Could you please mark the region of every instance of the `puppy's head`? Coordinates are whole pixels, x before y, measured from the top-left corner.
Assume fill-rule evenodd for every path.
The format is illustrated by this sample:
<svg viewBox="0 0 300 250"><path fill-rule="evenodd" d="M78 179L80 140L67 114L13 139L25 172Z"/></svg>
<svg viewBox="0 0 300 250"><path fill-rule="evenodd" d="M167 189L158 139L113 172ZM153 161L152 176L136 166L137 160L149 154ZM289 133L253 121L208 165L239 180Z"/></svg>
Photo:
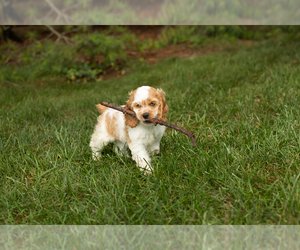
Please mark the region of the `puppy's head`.
<svg viewBox="0 0 300 250"><path fill-rule="evenodd" d="M163 90L150 87L146 86L142 86L133 91L129 93L129 99L125 107L126 108L135 112L138 117L133 117L129 115L125 114L125 121L126 125L130 126L131 128L136 127L139 121L145 124L151 124L150 119L155 118L166 121L166 115L169 110L165 100L165 93Z"/></svg>

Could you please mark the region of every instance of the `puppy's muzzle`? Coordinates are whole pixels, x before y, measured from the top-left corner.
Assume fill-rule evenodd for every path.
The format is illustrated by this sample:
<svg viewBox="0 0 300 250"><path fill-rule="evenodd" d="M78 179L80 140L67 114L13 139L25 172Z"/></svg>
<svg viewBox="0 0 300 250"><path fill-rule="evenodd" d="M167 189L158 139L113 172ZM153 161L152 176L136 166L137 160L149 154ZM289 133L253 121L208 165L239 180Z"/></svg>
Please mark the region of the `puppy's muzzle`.
<svg viewBox="0 0 300 250"><path fill-rule="evenodd" d="M148 119L149 117L149 113L145 113L143 115L142 113L142 117L145 119Z"/></svg>

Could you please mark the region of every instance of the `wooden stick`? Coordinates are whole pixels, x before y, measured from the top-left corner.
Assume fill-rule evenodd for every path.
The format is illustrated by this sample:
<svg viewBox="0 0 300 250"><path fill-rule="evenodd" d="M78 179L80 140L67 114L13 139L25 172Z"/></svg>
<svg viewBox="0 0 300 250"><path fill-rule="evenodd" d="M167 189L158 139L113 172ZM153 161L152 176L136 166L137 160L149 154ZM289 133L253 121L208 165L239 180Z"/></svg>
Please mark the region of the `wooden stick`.
<svg viewBox="0 0 300 250"><path fill-rule="evenodd" d="M63 35L62 35L52 27L49 25L45 25L51 32L57 36L57 38L56 42L61 41L59 40L64 39L67 44L70 44L71 39Z"/></svg>
<svg viewBox="0 0 300 250"><path fill-rule="evenodd" d="M155 126L158 124L166 126L179 131L189 136L192 141L194 147L196 147L195 136L194 134L182 128L175 125L158 119L152 118L152 119L148 121L152 122ZM130 115L136 117L136 113L127 109L117 105L113 103L105 102L101 102L101 105L118 110L119 111Z"/></svg>

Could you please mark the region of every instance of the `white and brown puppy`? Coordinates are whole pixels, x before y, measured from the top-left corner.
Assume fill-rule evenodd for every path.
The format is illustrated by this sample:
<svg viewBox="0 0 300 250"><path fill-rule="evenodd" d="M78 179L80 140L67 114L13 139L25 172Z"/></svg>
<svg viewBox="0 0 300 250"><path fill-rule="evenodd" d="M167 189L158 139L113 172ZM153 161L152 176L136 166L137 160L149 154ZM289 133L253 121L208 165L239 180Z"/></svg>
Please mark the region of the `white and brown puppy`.
<svg viewBox="0 0 300 250"><path fill-rule="evenodd" d="M126 104L125 108L135 112L138 117L134 117L116 110L103 106L99 104L96 106L98 110L102 115L98 117L98 121L91 139L90 146L93 152L94 159L99 159L101 156L100 152L109 142L115 142L115 151L119 154L126 154L126 146L128 146L132 154L132 158L140 168L148 171L151 170L151 164L150 152L154 154L159 153L161 139L165 130L165 126L157 125L156 127L153 123L149 122L150 119L155 118L166 121L166 115L169 110L165 100L165 94L163 90L154 88L147 86L142 86L129 93L129 99Z"/></svg>

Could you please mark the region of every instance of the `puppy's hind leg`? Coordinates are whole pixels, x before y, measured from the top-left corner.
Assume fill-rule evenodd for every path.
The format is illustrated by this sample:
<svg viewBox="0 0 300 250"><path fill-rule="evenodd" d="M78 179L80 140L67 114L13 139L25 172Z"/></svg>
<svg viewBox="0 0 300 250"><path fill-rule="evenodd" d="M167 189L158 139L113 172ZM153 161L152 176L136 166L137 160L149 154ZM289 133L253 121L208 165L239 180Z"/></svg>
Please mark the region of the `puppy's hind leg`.
<svg viewBox="0 0 300 250"><path fill-rule="evenodd" d="M105 133L101 133L100 135L96 133L93 134L92 137L90 144L91 150L92 148L93 158L95 160L99 160L101 156L101 153L100 153L103 148L104 147L109 143L114 141L115 139L104 132Z"/></svg>

